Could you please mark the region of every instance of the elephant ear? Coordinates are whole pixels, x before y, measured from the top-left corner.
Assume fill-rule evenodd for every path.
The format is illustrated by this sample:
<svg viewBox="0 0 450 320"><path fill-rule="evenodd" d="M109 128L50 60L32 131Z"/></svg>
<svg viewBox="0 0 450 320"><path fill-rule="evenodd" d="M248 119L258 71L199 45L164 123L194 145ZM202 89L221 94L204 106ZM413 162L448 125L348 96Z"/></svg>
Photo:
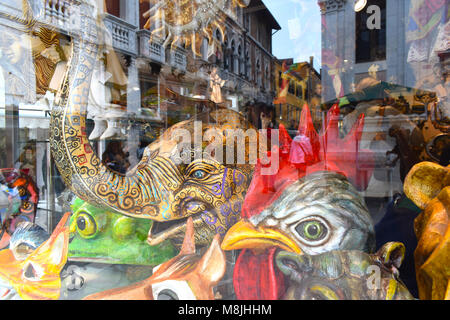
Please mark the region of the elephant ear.
<svg viewBox="0 0 450 320"><path fill-rule="evenodd" d="M430 162L422 162L415 165L410 171L405 179L404 186L404 191L407 197L413 201L417 206L423 210L432 199L436 197L443 188L450 185L450 166L444 167L438 164Z"/></svg>
<svg viewBox="0 0 450 320"><path fill-rule="evenodd" d="M384 265L388 267L394 266L397 269L399 269L404 259L405 253L405 247L403 243L399 242L388 242L382 246L376 254Z"/></svg>

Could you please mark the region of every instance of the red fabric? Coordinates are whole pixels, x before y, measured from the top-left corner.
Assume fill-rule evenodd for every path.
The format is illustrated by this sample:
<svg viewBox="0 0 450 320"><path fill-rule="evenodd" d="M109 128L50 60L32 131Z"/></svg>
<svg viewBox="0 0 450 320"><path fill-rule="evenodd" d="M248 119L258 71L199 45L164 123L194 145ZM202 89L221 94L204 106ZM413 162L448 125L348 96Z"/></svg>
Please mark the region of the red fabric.
<svg viewBox="0 0 450 320"><path fill-rule="evenodd" d="M2 232L0 240L0 250L6 248L9 244L10 240L10 236L6 231L2 231Z"/></svg>
<svg viewBox="0 0 450 320"><path fill-rule="evenodd" d="M233 279L236 296L238 300L278 300L285 291L284 278L283 274L274 266L274 258L277 248L272 248L260 254L255 254L249 249L244 249L241 253L236 262L234 270Z"/></svg>
<svg viewBox="0 0 450 320"><path fill-rule="evenodd" d="M320 171L330 171L343 174L360 190L366 189L373 170L374 163L372 151L366 150L359 150L359 144L364 124L364 115L361 115L348 135L342 139L339 136L338 124L340 112L338 105L334 105L327 114L327 124L320 135L315 131L308 106L306 104L302 111L301 119L297 137L292 140L282 124L279 128L280 132L279 147L274 146L267 155L271 163L263 164L258 160L252 181L247 192L243 205L241 217L247 219L259 214L266 208L271 206L274 201L279 198L286 188L300 178L312 173ZM250 250L243 250L237 260L234 271L233 280L237 298L245 300L250 299L264 300L278 299L284 291L284 279L281 273L275 268L273 259L276 249L275 247L260 254L255 254ZM263 174L262 170L270 167L272 161L279 161L278 170L273 174ZM361 163L365 163L367 167L361 168Z"/></svg>
<svg viewBox="0 0 450 320"><path fill-rule="evenodd" d="M254 176L247 192L241 215L244 218L249 218L260 213L274 202L290 184L307 175L319 171L330 171L340 173L347 177L357 189L362 190L366 189L373 171L374 161L372 151L358 149L364 123L364 115L361 115L347 136L341 139L339 133L338 123L340 111L338 105L334 105L327 113L327 125L320 135L315 130L308 106L305 104L302 111L298 134L292 141L284 126L280 123L279 130L279 149L275 145L267 155L271 163L263 164L259 160L255 168ZM273 174L264 174L261 170L269 168L274 160L278 160L278 170ZM360 166L365 163L365 167Z"/></svg>

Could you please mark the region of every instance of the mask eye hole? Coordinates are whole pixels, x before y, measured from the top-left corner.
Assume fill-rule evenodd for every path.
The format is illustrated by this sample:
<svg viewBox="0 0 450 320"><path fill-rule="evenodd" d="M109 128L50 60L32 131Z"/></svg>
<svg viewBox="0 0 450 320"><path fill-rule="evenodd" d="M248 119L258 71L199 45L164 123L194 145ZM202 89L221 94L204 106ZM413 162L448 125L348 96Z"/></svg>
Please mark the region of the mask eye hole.
<svg viewBox="0 0 450 320"><path fill-rule="evenodd" d="M97 225L95 219L89 214L85 212L83 212L78 214L76 220L77 230L81 237L86 238L90 238L94 237L97 231Z"/></svg>
<svg viewBox="0 0 450 320"><path fill-rule="evenodd" d="M327 223L321 219L317 217L313 217L306 220L302 221L295 226L295 231L301 238L307 242L316 244L320 243L324 241L328 238L329 234L329 229Z"/></svg>
<svg viewBox="0 0 450 320"><path fill-rule="evenodd" d="M40 278L39 273L32 263L28 263L24 269L23 276L26 279L30 281L38 281Z"/></svg>
<svg viewBox="0 0 450 320"><path fill-rule="evenodd" d="M173 291L169 289L165 289L158 293L157 301L158 300L179 300L178 295Z"/></svg>
<svg viewBox="0 0 450 320"><path fill-rule="evenodd" d="M24 260L37 248L34 248L28 244L26 243L20 243L12 249L14 255L17 260Z"/></svg>

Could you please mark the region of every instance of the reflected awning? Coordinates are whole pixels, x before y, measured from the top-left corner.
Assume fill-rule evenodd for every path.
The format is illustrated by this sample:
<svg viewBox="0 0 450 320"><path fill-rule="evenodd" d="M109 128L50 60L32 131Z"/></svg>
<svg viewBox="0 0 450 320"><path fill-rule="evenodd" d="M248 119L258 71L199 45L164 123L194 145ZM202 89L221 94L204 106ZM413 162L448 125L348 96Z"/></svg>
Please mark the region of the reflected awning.
<svg viewBox="0 0 450 320"><path fill-rule="evenodd" d="M340 98L334 99L323 104L326 105L331 105L342 102L340 100L348 101L346 102L356 104L360 102L374 100L381 100L387 98L397 98L400 96L406 97L407 96L415 96L420 102L426 103L436 101L437 97L435 92L428 91L415 88L407 87L387 82L381 81L375 85L369 86L363 89L346 95Z"/></svg>

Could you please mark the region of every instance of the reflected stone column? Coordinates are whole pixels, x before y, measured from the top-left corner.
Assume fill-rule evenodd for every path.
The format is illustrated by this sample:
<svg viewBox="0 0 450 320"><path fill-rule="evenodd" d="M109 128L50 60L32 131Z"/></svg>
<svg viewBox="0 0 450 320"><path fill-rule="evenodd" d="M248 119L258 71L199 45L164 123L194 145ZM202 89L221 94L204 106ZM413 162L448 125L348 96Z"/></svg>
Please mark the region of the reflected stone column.
<svg viewBox="0 0 450 320"><path fill-rule="evenodd" d="M139 84L138 71L135 57L132 57L128 71L127 99L127 111L129 116L137 115L140 111L141 96ZM129 155L130 167L132 167L138 163L137 154L137 150L139 146L139 129L137 126L133 125L127 133L128 137L128 147Z"/></svg>
<svg viewBox="0 0 450 320"><path fill-rule="evenodd" d="M342 33L345 28L345 15L343 11L347 4L351 7L352 3L345 0L319 0L318 3L321 13L325 20L327 29L326 30L322 24L322 62L324 71L322 77L322 96L325 102L333 99L342 92L342 87L344 84L341 78L341 71L342 65L345 55L345 40Z"/></svg>

